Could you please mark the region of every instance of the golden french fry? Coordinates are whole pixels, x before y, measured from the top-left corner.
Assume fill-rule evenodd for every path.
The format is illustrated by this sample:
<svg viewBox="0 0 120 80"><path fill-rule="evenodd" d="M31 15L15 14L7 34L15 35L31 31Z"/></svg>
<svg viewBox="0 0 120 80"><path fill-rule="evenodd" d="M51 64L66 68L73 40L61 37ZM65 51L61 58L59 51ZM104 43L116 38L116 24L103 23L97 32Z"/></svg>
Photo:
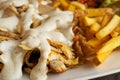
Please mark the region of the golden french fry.
<svg viewBox="0 0 120 80"><path fill-rule="evenodd" d="M94 17L103 16L107 14L108 13L113 14L113 10L110 8L96 8L94 9L86 9L85 12L88 17Z"/></svg>
<svg viewBox="0 0 120 80"><path fill-rule="evenodd" d="M53 5L54 8L57 8L62 4L58 1L56 1Z"/></svg>
<svg viewBox="0 0 120 80"><path fill-rule="evenodd" d="M97 21L95 20L97 19L87 17L86 15L84 18L84 22L85 26L90 26Z"/></svg>
<svg viewBox="0 0 120 80"><path fill-rule="evenodd" d="M103 47L97 52L97 56L94 58L93 62L97 65L101 64L103 61L104 63L104 61L110 54L114 49L120 46L120 36L116 36L118 37L115 37L111 39L103 45Z"/></svg>
<svg viewBox="0 0 120 80"><path fill-rule="evenodd" d="M92 24L90 28L90 30L93 34L94 33L98 32L101 27L102 26L98 23L96 22Z"/></svg>
<svg viewBox="0 0 120 80"><path fill-rule="evenodd" d="M94 38L88 41L87 43L93 47L98 48L101 46L99 45L109 40L111 38L108 36L106 37L101 40L100 40L96 38Z"/></svg>
<svg viewBox="0 0 120 80"><path fill-rule="evenodd" d="M98 66L99 65L103 62L104 62L107 57L109 56L112 51L111 50L107 52L100 55L98 55L93 59L93 63Z"/></svg>
<svg viewBox="0 0 120 80"><path fill-rule="evenodd" d="M113 37L115 37L119 35L119 32L113 31L110 35Z"/></svg>
<svg viewBox="0 0 120 80"><path fill-rule="evenodd" d="M60 0L62 6L65 8L69 6L69 2L68 4L67 0Z"/></svg>
<svg viewBox="0 0 120 80"><path fill-rule="evenodd" d="M73 11L74 11L76 7L74 5L70 4L68 8L68 10Z"/></svg>
<svg viewBox="0 0 120 80"><path fill-rule="evenodd" d="M102 22L103 18L103 16L97 16L99 17L94 17L94 20L95 18L97 22L100 23Z"/></svg>
<svg viewBox="0 0 120 80"><path fill-rule="evenodd" d="M101 39L109 35L117 26L120 22L120 17L116 15L114 15L110 22L103 28L98 32L96 33L96 37L97 39Z"/></svg>
<svg viewBox="0 0 120 80"><path fill-rule="evenodd" d="M120 46L120 36L116 36L118 37L115 37L106 42L103 46L98 52L97 54L99 55L107 52L113 50L118 47Z"/></svg>
<svg viewBox="0 0 120 80"><path fill-rule="evenodd" d="M72 1L71 4L82 10L85 10L86 8L86 6L85 5L80 3L76 1Z"/></svg>
<svg viewBox="0 0 120 80"><path fill-rule="evenodd" d="M101 25L103 27L108 24L112 17L112 14L106 14L103 18Z"/></svg>

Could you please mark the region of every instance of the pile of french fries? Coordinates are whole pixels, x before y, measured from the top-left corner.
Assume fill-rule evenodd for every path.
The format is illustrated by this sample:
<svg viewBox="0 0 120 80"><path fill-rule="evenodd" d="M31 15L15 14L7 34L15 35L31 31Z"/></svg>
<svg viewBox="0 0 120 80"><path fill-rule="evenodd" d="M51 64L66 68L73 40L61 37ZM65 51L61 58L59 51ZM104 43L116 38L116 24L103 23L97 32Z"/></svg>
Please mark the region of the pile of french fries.
<svg viewBox="0 0 120 80"><path fill-rule="evenodd" d="M104 62L105 60L110 54L115 49L120 46L120 17L118 15L114 14L114 11L110 8L88 8L83 4L80 3L76 0L72 1L68 0L56 0L52 6L55 8L58 8L62 10L66 10L73 11L75 16L75 18L77 17L78 19L74 19L74 26L73 30L75 34L75 38L73 39L74 43L73 46L74 48L82 45L80 44L78 46L77 41L79 41L78 34L83 35L83 37L85 37L87 47L85 46L82 48L86 48L88 47L92 49L87 51L91 51L89 52L83 50L83 54L82 52L81 54L82 50L81 48L77 48L76 51L81 59L80 60L86 60L91 62L95 64L96 65L98 65ZM82 29L81 27L82 25ZM83 45L85 44L81 44ZM90 61L89 59L90 57ZM83 58L84 56L84 59Z"/></svg>
<svg viewBox="0 0 120 80"><path fill-rule="evenodd" d="M113 10L110 8L103 8L89 9L90 8L83 10L76 10L77 13L76 12L75 16L77 15L77 18L79 19L75 19L76 23L75 23L77 27L83 31L82 35L76 28L75 27L75 31L74 31L76 35L81 35L87 40L85 40L87 45L90 47L92 47L94 49L95 53L94 53L91 55L89 51L88 53L87 51L87 55L90 55L92 56L87 56L86 55L83 57L87 58L85 59L95 64L96 65L98 65L104 62L104 61L110 54L110 53L118 47L120 46L120 17L118 15L114 14ZM75 41L77 39L73 40ZM78 37L74 37L76 38ZM82 45L84 45L83 43ZM82 24L79 24L80 23ZM78 40L79 42L79 39Z"/></svg>
<svg viewBox="0 0 120 80"><path fill-rule="evenodd" d="M74 11L76 9L86 9L86 6L85 5L81 3L76 0L73 1L69 0L54 0L52 7L61 9L62 10L67 10Z"/></svg>

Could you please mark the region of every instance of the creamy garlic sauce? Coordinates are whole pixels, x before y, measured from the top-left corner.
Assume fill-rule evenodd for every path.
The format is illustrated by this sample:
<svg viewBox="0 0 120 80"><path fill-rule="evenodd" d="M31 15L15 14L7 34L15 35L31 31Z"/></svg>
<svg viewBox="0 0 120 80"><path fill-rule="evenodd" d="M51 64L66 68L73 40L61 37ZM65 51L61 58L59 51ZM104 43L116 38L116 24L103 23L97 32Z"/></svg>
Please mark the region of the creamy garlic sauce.
<svg viewBox="0 0 120 80"><path fill-rule="evenodd" d="M0 18L1 18L4 12L4 10L0 10Z"/></svg>
<svg viewBox="0 0 120 80"><path fill-rule="evenodd" d="M32 4L37 10L39 5L38 0L29 0L30 4Z"/></svg>
<svg viewBox="0 0 120 80"><path fill-rule="evenodd" d="M17 44L24 44L29 47L32 48L38 47L40 50L41 57L39 59L38 63L32 70L30 74L30 80L46 80L47 78L47 59L49 54L51 50L50 46L47 40L48 39L55 41L59 41L69 45L70 47L72 44L73 34L71 25L73 20L73 13L68 11L64 11L56 10L51 12L47 14L39 15L38 8L38 0L29 0L30 2L28 10L21 16L22 30L22 38L20 42L16 41L5 41L1 43L0 44L0 51L3 51L3 53L0 57L2 59L5 66L0 74L0 79L11 80L19 78L22 76L22 71L21 69L23 60L24 52L22 49L17 46ZM16 30L16 25L18 24L19 20L16 16L10 16L12 17L4 18L0 18L0 26L2 26L8 29L9 30L14 32L15 28ZM24 4L28 4L28 0L7 0L5 4L4 2L4 7L9 5L13 2L15 6L19 6ZM30 29L31 25L33 22L33 18L35 18L39 19L42 23L36 28ZM9 66L11 67L8 67Z"/></svg>
<svg viewBox="0 0 120 80"><path fill-rule="evenodd" d="M52 3L52 1L50 0L42 0L41 3L43 5L47 5Z"/></svg>
<svg viewBox="0 0 120 80"><path fill-rule="evenodd" d="M4 8L3 9L7 7L8 7L8 6L13 4L15 7L19 7L25 4L29 4L29 1L27 0L4 0L0 2L2 3L0 7L0 8Z"/></svg>
<svg viewBox="0 0 120 80"><path fill-rule="evenodd" d="M54 15L49 15L50 18L42 22L42 24L36 28L25 31L22 37L23 37L23 42L22 40L21 44L24 44L31 48L39 47L38 48L40 49L41 53L41 58L40 56L38 64L32 69L32 70L30 74L30 79L33 80L46 80L47 76L47 64L46 66L48 56L50 52L51 51L50 46L47 40L48 39L55 41L59 41L64 43L70 45L72 44L72 40L73 36L71 25L73 18L73 16L71 12L65 11L64 12L60 11L56 11L55 10ZM61 32L54 31L57 29L61 31ZM64 29L67 29L68 27L68 30L64 31ZM62 33L63 32L65 33Z"/></svg>
<svg viewBox="0 0 120 80"><path fill-rule="evenodd" d="M21 6L25 4L29 4L29 1L27 0L11 0L12 3L17 7Z"/></svg>
<svg viewBox="0 0 120 80"><path fill-rule="evenodd" d="M23 19L22 23L23 25L22 30L23 32L30 29L30 27L33 22L32 19L34 14L35 15L36 14L35 9L32 5L30 5L26 13L25 14L24 16L23 14L22 21Z"/></svg>
<svg viewBox="0 0 120 80"><path fill-rule="evenodd" d="M4 66L1 72L0 73L0 80L14 80L22 77L22 72L23 58L25 54L25 51L22 50L22 48L18 47L19 41L15 41L11 40L13 41L4 41L0 43L0 51L4 52L2 53L4 54L0 55L0 60L1 58L3 65L4 63Z"/></svg>
<svg viewBox="0 0 120 80"><path fill-rule="evenodd" d="M0 26L4 27L10 31L15 32L16 28L17 25L19 21L17 17L16 16L13 16L5 18L0 18Z"/></svg>

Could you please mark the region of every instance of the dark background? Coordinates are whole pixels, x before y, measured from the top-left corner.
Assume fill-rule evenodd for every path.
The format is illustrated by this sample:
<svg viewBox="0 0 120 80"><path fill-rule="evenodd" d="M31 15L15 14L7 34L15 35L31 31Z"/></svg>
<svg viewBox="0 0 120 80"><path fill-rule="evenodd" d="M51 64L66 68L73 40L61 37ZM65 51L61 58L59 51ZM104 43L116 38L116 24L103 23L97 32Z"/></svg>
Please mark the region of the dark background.
<svg viewBox="0 0 120 80"><path fill-rule="evenodd" d="M120 72L118 73L117 73L105 76L96 78L94 79L89 79L92 80L120 80Z"/></svg>

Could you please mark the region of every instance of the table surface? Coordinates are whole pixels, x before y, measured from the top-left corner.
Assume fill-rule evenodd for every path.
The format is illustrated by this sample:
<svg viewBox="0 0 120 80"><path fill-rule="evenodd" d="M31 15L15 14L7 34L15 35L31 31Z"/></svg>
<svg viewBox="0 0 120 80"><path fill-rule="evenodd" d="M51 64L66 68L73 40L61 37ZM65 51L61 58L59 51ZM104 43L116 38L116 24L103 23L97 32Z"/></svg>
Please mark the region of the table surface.
<svg viewBox="0 0 120 80"><path fill-rule="evenodd" d="M119 73L111 74L106 76L100 77L93 79L90 80L120 80L120 71Z"/></svg>

